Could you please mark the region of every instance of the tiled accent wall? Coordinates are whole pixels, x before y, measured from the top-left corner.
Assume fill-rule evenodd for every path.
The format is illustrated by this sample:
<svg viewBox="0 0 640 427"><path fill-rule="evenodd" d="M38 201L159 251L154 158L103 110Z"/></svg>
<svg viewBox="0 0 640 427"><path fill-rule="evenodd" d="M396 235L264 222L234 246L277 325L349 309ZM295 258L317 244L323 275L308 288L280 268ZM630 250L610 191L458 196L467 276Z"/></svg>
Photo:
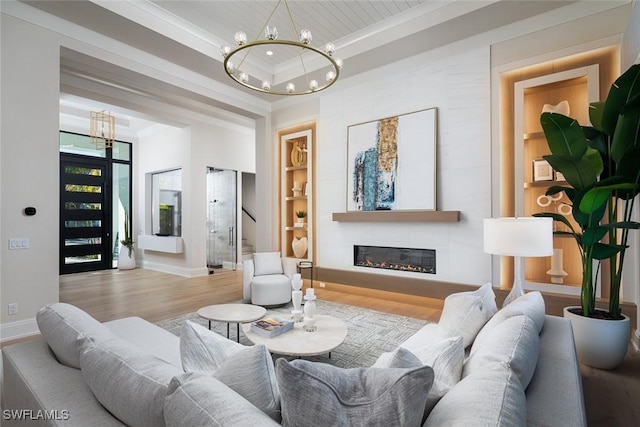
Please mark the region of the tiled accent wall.
<svg viewBox="0 0 640 427"><path fill-rule="evenodd" d="M353 270L352 253L354 244L436 249L438 254L435 280L460 283L481 284L491 279L491 257L482 251L482 219L491 216L491 163L490 52L488 47L450 54L445 50L437 50L386 66L345 81L344 89L337 85L320 98L316 166L317 264L327 268ZM344 223L332 221L332 213L346 211L347 189L347 126L363 122L424 109L438 107L437 176L437 210L461 210L461 221L452 223ZM381 271L382 275L421 275L417 273Z"/></svg>

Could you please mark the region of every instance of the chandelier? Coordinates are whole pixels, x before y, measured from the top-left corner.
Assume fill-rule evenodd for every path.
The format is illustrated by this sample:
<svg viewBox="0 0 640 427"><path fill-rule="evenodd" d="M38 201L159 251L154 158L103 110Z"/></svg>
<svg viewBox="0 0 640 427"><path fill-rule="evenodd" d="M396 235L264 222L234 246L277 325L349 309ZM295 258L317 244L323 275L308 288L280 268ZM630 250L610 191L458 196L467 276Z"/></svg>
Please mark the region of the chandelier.
<svg viewBox="0 0 640 427"><path fill-rule="evenodd" d="M112 148L115 137L115 117L104 111L96 112L91 111L90 114L90 142L96 146L96 149Z"/></svg>
<svg viewBox="0 0 640 427"><path fill-rule="evenodd" d="M260 92L281 95L302 95L317 92L327 88L336 81L343 64L342 60L334 57L335 45L330 42L326 43L322 50L311 45L312 37L311 30L305 29L297 30L287 0L279 0L260 31L253 41L248 41L246 33L239 31L235 34L236 47L222 46L221 51L224 61L224 68L227 74L236 82L246 87ZM282 52L284 48L295 49L306 81L306 86L302 89L297 89L293 81L276 83L269 79L261 79L250 75L241 69L251 54L272 56L276 50ZM297 40L279 39L278 31L275 25L270 25L269 22L281 4L284 4L292 31ZM307 65L311 60L315 61L319 59L326 64L318 70L319 76L314 77L307 69ZM260 40L260 34L264 34L264 38Z"/></svg>

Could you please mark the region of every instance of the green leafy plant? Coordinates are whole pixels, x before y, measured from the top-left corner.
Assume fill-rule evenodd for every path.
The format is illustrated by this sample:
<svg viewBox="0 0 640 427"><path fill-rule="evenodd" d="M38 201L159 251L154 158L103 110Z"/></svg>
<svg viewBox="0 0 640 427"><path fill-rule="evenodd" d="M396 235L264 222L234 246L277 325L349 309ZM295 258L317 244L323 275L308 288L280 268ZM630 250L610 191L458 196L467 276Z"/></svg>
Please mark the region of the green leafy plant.
<svg viewBox="0 0 640 427"><path fill-rule="evenodd" d="M540 121L552 155L543 156L555 170L561 172L570 186L552 186L546 191L547 196L564 192L572 206L572 216L577 226L576 228L564 215L552 213L540 213L533 216L550 217L566 226L569 231L558 231L554 233L571 235L576 241L580 250L583 273L581 296L582 316L594 317L597 291L596 280L601 262L607 260L610 264L610 285L609 314L612 319L622 319L619 301L623 265L628 242L629 230L640 228L640 224L631 220L636 197L640 190L640 65L636 64L617 79L612 86L606 100L602 102L591 103L589 113L592 126L581 126L575 119L556 113L543 113Z"/></svg>
<svg viewBox="0 0 640 427"><path fill-rule="evenodd" d="M124 238L119 242L123 245L128 249L128 254L130 258L132 256L132 252L134 249L134 242L130 234L129 225L129 218L127 213L125 213L124 218Z"/></svg>
<svg viewBox="0 0 640 427"><path fill-rule="evenodd" d="M298 218L305 218L306 216L306 211L300 210L301 211L296 211L295 213Z"/></svg>

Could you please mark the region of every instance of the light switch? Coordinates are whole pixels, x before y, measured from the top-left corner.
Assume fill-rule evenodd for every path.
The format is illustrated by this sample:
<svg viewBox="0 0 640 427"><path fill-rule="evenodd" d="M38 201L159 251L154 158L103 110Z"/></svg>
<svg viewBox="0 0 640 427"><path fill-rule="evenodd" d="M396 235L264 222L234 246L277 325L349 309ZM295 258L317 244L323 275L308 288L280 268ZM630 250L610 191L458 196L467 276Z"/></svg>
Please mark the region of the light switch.
<svg viewBox="0 0 640 427"><path fill-rule="evenodd" d="M13 250L28 249L29 247L29 239L27 238L11 238L13 239L9 239L9 250Z"/></svg>

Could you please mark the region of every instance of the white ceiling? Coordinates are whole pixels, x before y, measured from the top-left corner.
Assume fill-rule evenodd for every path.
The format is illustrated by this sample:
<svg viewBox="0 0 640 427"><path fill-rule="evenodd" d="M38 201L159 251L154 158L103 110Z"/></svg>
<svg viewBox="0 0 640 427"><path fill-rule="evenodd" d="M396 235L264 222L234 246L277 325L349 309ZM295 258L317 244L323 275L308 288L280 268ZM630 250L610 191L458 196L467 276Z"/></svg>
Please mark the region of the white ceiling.
<svg viewBox="0 0 640 427"><path fill-rule="evenodd" d="M314 34L313 45L320 47L328 40L336 44L336 55L346 62L340 77L347 77L447 44L571 5L575 0L443 0L325 1L289 0L290 10L297 28L307 27ZM146 52L210 79L217 92L240 93L239 99L262 106L278 101L281 97L255 92L241 87L227 76L222 69L220 46L232 43L236 30L244 30L251 40L258 34L278 2L274 0L252 1L207 0L203 1L125 0L32 1L22 0L26 4ZM154 104L169 103L175 108L241 124L237 116L255 118L255 114L237 102L197 94L125 69L114 64L64 48L61 53L61 83L63 114L81 110L85 99L91 99L89 110L97 103L128 119L133 132L155 122L180 125L180 114L165 112ZM245 66L249 73L268 75L276 81L300 78L300 67L283 65L265 57ZM281 37L292 38L285 8L279 5L271 22L278 26ZM595 3L590 0L579 3ZM629 2L622 0L617 5Z"/></svg>

